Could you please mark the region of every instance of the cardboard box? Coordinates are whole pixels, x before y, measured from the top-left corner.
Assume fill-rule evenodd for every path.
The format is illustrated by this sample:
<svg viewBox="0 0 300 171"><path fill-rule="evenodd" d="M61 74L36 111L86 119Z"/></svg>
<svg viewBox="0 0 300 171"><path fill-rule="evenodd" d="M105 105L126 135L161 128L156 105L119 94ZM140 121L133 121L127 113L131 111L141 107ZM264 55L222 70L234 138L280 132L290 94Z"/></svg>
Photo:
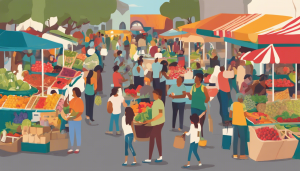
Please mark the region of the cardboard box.
<svg viewBox="0 0 300 171"><path fill-rule="evenodd" d="M48 144L46 143L50 142L50 134L52 133L46 133L40 136L40 144Z"/></svg>
<svg viewBox="0 0 300 171"><path fill-rule="evenodd" d="M30 129L29 133L32 134L37 134L37 128L35 127L30 127Z"/></svg>
<svg viewBox="0 0 300 171"><path fill-rule="evenodd" d="M37 135L41 135L45 133L47 133L51 131L51 127L47 126L45 127L37 127L36 132Z"/></svg>
<svg viewBox="0 0 300 171"><path fill-rule="evenodd" d="M22 130L22 135L29 134L30 132L30 127L28 126L24 126Z"/></svg>
<svg viewBox="0 0 300 171"><path fill-rule="evenodd" d="M35 141L35 135L33 134L29 134L28 143L34 143Z"/></svg>
<svg viewBox="0 0 300 171"><path fill-rule="evenodd" d="M52 131L51 134L51 140L62 139L63 139L67 138L67 134L61 134L60 131Z"/></svg>
<svg viewBox="0 0 300 171"><path fill-rule="evenodd" d="M58 117L52 117L48 119L49 125L53 125L53 126L57 127L58 123Z"/></svg>
<svg viewBox="0 0 300 171"><path fill-rule="evenodd" d="M36 134L34 138L34 143L36 144L40 144L41 140L40 137L41 136Z"/></svg>
<svg viewBox="0 0 300 171"><path fill-rule="evenodd" d="M48 120L50 118L58 117L58 112L56 111L54 112L48 112L42 113L40 114L41 118L41 120Z"/></svg>
<svg viewBox="0 0 300 171"><path fill-rule="evenodd" d="M25 134L21 135L23 136L23 141L21 142L29 142L29 134Z"/></svg>
<svg viewBox="0 0 300 171"><path fill-rule="evenodd" d="M298 140L295 138L290 138L287 133L289 132L291 134L292 132L288 130L285 130L285 136L289 139L283 139L283 143L280 149L276 158L277 160L282 159L288 159L293 158L294 155L298 145Z"/></svg>
<svg viewBox="0 0 300 171"><path fill-rule="evenodd" d="M263 141L258 138L255 129L257 129L263 127L267 127L265 126L249 126L250 135L249 150L249 157L255 161L267 161L276 160L280 149L283 144L283 142L282 140L270 141L272 140ZM273 126L269 126L270 128L274 128L277 129Z"/></svg>
<svg viewBox="0 0 300 171"><path fill-rule="evenodd" d="M0 141L0 150L1 150L14 153L20 152L21 150L22 137L19 138L12 143L13 142L4 143ZM12 141L12 139L11 138L7 138L7 141Z"/></svg>
<svg viewBox="0 0 300 171"><path fill-rule="evenodd" d="M50 152L55 151L67 150L68 148L69 143L69 139L59 139L55 140L50 140Z"/></svg>

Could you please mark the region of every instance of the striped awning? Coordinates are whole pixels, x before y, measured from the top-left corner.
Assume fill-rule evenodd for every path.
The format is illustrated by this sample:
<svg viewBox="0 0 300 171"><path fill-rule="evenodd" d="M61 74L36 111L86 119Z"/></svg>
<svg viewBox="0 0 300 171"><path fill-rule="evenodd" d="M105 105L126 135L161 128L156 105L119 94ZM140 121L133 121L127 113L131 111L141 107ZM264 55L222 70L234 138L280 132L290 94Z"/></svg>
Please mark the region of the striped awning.
<svg viewBox="0 0 300 171"><path fill-rule="evenodd" d="M248 52L242 55L240 59L242 60L253 61L254 63L271 64L280 64L278 63L289 64L300 63L300 58L295 57L300 55L300 47L274 47L272 43L271 45L266 48L262 49L255 50L251 52Z"/></svg>

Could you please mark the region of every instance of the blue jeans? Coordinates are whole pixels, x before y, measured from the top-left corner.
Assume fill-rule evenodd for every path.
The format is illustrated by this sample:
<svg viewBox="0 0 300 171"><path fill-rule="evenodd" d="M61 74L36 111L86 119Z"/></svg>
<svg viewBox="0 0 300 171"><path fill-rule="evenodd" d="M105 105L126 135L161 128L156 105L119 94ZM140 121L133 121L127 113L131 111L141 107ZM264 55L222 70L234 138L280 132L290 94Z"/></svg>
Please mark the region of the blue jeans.
<svg viewBox="0 0 300 171"><path fill-rule="evenodd" d="M127 134L125 137L125 156L128 156L128 148L129 148L133 156L137 156L136 155L135 151L132 145L133 140L134 136L133 133L129 133L131 134Z"/></svg>
<svg viewBox="0 0 300 171"><path fill-rule="evenodd" d="M79 147L81 146L81 121L69 121L69 134L72 148L74 145L74 141L75 135L76 133L77 147Z"/></svg>
<svg viewBox="0 0 300 171"><path fill-rule="evenodd" d="M197 151L198 149L198 143L192 142L194 143L190 143L190 147L188 157L188 161L192 160L191 159L191 156L193 152L196 158L198 162L199 160L200 162L200 158Z"/></svg>
<svg viewBox="0 0 300 171"><path fill-rule="evenodd" d="M239 136L240 138L240 155L245 155L245 152L247 147L246 140L247 130L247 126L243 126L233 125L233 155L237 155L238 141Z"/></svg>
<svg viewBox="0 0 300 171"><path fill-rule="evenodd" d="M223 90L219 90L218 97L220 105L220 114L222 118L222 122L225 123L223 122L228 121L230 120L229 116L228 107L229 109L230 99L232 98L229 98L230 94L230 93L222 91Z"/></svg>
<svg viewBox="0 0 300 171"><path fill-rule="evenodd" d="M115 122L116 127L116 131L119 131L119 118L120 114L111 114L111 116L109 130L111 133L113 130L113 123Z"/></svg>

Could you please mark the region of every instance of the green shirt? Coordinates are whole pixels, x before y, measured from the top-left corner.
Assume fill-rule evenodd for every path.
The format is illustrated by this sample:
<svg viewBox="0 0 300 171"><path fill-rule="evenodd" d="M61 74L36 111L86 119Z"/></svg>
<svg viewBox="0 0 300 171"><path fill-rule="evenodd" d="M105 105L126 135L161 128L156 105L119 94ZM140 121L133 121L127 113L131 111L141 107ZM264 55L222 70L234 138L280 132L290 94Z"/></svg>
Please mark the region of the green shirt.
<svg viewBox="0 0 300 171"><path fill-rule="evenodd" d="M205 103L206 97L204 91L204 85L200 84L202 85L198 88L197 89L195 84L194 84L191 89L190 93L192 96L191 108L194 108L205 111L206 109Z"/></svg>
<svg viewBox="0 0 300 171"><path fill-rule="evenodd" d="M152 107L152 118L154 118L159 115L159 110L162 110L163 112L163 116L157 120L152 122L151 121L151 126L154 126L162 124L165 122L165 109L164 104L162 100L158 99L159 100L155 100Z"/></svg>

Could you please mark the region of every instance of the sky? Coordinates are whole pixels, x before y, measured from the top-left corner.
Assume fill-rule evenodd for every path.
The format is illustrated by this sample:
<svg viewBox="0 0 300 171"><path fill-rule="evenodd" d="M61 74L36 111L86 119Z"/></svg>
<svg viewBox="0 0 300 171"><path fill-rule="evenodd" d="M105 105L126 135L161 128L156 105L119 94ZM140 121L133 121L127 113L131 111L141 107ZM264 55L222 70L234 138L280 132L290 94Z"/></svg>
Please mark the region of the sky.
<svg viewBox="0 0 300 171"><path fill-rule="evenodd" d="M169 2L169 0L119 0L121 1L128 4L130 8L130 13L133 14L160 14L160 6L165 2Z"/></svg>

